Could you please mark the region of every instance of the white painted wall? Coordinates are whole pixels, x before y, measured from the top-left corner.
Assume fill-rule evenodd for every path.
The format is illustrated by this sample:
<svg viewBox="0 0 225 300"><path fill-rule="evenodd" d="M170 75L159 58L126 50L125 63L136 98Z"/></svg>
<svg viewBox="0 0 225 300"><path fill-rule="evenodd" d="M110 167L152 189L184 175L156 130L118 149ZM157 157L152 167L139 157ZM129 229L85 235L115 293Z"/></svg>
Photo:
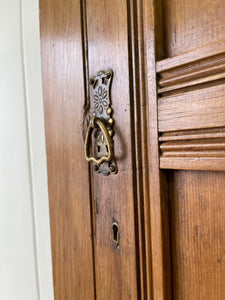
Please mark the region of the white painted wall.
<svg viewBox="0 0 225 300"><path fill-rule="evenodd" d="M53 292L50 237L48 200L45 143L41 74L39 28L39 15L38 0L0 0L0 300L54 300Z"/></svg>

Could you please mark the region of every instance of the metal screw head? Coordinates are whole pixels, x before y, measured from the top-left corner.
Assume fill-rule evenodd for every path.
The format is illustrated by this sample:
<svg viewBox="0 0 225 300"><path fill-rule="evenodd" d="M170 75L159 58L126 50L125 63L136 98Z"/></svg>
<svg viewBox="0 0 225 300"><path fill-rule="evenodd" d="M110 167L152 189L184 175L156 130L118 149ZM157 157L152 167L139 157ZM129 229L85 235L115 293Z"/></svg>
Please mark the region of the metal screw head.
<svg viewBox="0 0 225 300"><path fill-rule="evenodd" d="M94 78L92 76L90 79L90 84L93 85L94 83Z"/></svg>
<svg viewBox="0 0 225 300"><path fill-rule="evenodd" d="M98 172L99 170L99 166L98 165L94 165L93 167L95 172Z"/></svg>
<svg viewBox="0 0 225 300"><path fill-rule="evenodd" d="M116 170L116 169L115 165L111 165L110 167L110 171L113 172L117 171Z"/></svg>
<svg viewBox="0 0 225 300"><path fill-rule="evenodd" d="M111 71L108 71L104 74L106 74L106 78L109 79L111 76Z"/></svg>

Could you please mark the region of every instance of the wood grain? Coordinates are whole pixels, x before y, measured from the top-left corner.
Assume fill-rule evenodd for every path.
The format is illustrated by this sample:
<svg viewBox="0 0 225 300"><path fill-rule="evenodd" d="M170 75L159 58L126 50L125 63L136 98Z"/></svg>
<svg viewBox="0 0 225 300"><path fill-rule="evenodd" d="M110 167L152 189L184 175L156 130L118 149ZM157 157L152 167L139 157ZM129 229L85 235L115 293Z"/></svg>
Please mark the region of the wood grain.
<svg viewBox="0 0 225 300"><path fill-rule="evenodd" d="M208 82L211 86L216 85L223 83L224 83L225 73L225 72L223 72L221 73L210 76L207 76L196 79L191 80L172 85L167 87L161 88L158 89L158 94L163 94L172 95L172 92L180 92L181 94L181 90L187 90L188 87L190 91L190 87L194 90L205 87Z"/></svg>
<svg viewBox="0 0 225 300"><path fill-rule="evenodd" d="M225 107L225 88L224 84L216 86L209 86L202 89L187 92L176 95L165 97L159 98L158 109L158 128L160 132L180 130L195 129L206 128L221 127L225 125L225 113L224 115Z"/></svg>
<svg viewBox="0 0 225 300"><path fill-rule="evenodd" d="M224 128L214 128L210 129L205 129L186 131L180 131L165 133L162 134L159 139L160 141L160 168L165 169L169 168L176 169L187 169L194 170L192 169L207 170L224 170L225 162L225 149Z"/></svg>
<svg viewBox="0 0 225 300"><path fill-rule="evenodd" d="M207 0L137 0L106 0L72 1L40 0L43 82L44 90L52 243L55 299L221 299L225 298L223 260L224 221L223 186L225 163L225 87L224 83L225 73L225 6L222 0L211 2ZM89 93L88 79L100 71L110 69L114 72L111 91L115 133L114 137L115 153L118 165L118 174L105 177L93 172L84 160L83 143L87 119L92 108L92 97ZM119 229L119 247L113 243L112 223L117 221ZM174 169L193 170L199 171L173 171Z"/></svg>
<svg viewBox="0 0 225 300"><path fill-rule="evenodd" d="M193 1L187 0L181 0L177 1L169 0L163 0L164 14L164 57L172 57L179 54L220 40L225 38L225 21L224 17L225 9L225 5L224 1L218 0L211 1L207 0L197 0Z"/></svg>
<svg viewBox="0 0 225 300"><path fill-rule="evenodd" d="M150 295L152 290L151 277L151 249L149 225L149 204L148 171L145 167L147 164L147 157L148 153L146 140L147 142L146 114L145 81L142 80L145 73L145 67L143 57L143 44L144 40L143 31L143 18L142 3L140 2L129 1L128 10L128 28L129 32L128 36L130 79L130 85L131 97L133 98L131 110L132 111L131 124L131 131L134 132L132 141L133 155L133 181L136 186L135 192L136 202L136 214L138 218L138 224L136 231L139 238L139 246L137 249L137 254L139 258L140 278L140 297L146 299Z"/></svg>
<svg viewBox="0 0 225 300"><path fill-rule="evenodd" d="M198 68L205 64L210 63L210 61L215 59L215 64L217 59L223 57L223 55L225 51L225 39L221 39L223 40L215 41L214 43L210 43L201 47L197 48L193 48L193 49L187 52L183 52L178 55L168 58L163 59L159 59L156 63L156 72L159 73L164 72L173 68L176 72L176 68L181 68L181 70L190 64L195 66Z"/></svg>
<svg viewBox="0 0 225 300"><path fill-rule="evenodd" d="M146 111L147 121L146 126L148 129L147 144L149 152L148 162L149 176L149 192L150 196L149 205L151 240L152 290L151 299L171 299L170 258L169 232L168 227L168 215L167 190L166 174L159 169L158 133L158 106L156 86L156 57L160 56L163 51L162 46L161 37L162 31L159 27L162 5L161 1L150 1L144 1L143 10L143 15L144 21L143 25L144 43L145 80L146 106ZM161 33L157 37L156 32ZM156 50L156 44L160 48ZM155 33L155 28L159 28ZM159 20L157 17L159 12Z"/></svg>
<svg viewBox="0 0 225 300"><path fill-rule="evenodd" d="M179 89L184 89L190 87L194 89L200 88L204 84L210 83L215 85L223 82L225 74L225 57L223 52L219 54L218 53L223 50L224 51L222 42L218 43L215 43L213 49L212 45L203 47L199 49L193 50L188 53L190 55L182 54L171 59L162 60L157 63L159 81L158 82L159 86L158 93L161 94L178 90ZM202 58L203 53L206 55L205 58ZM220 47L220 51L218 51L218 47ZM189 61L187 60L189 57Z"/></svg>
<svg viewBox="0 0 225 300"><path fill-rule="evenodd" d="M223 299L225 291L223 283L224 279L223 261L222 257L224 245L223 229L225 225L223 216L225 208L223 204L224 184L225 169L224 148L224 63L225 37L224 33L225 23L224 16L225 6L223 1L217 0L212 3L208 0L202 1L178 0L180 1L163 0L163 8L164 22L163 27L164 51L162 60L156 62L156 69L158 80L158 123L160 158L160 169L167 169L167 182L163 188L166 193L169 188L169 205L170 217L167 225L170 226L170 237L172 268L172 299Z"/></svg>
<svg viewBox="0 0 225 300"><path fill-rule="evenodd" d="M192 151L197 153L197 151L204 151L208 153L210 155L211 150L213 152L225 150L225 140L223 139L217 139L209 140L205 139L207 140L197 140L193 141L187 140L189 141L175 142L170 142L162 143L160 146L161 151L162 149L163 154L172 152L181 151L187 152L187 153Z"/></svg>
<svg viewBox="0 0 225 300"><path fill-rule="evenodd" d="M225 211L224 198L224 188L225 172L184 171L175 171L170 173L169 177L171 212L171 232L172 250L173 272L173 283L174 299L225 299L224 277L225 271L224 257L225 239L225 228L224 215Z"/></svg>
<svg viewBox="0 0 225 300"><path fill-rule="evenodd" d="M95 243L96 277L96 293L98 299L135 299L140 298L141 291L139 288L139 270L137 254L138 240L137 233L135 187L133 180L132 147L133 143L132 139L131 122L131 109L133 100L131 94L129 66L128 31L128 13L129 7L126 1L112 0L103 1L93 0L87 2L87 25L88 47L89 75L90 77L97 74L101 70L113 69L114 75L111 91L112 107L114 111L113 115L115 122L114 148L118 166L118 175L106 177L94 173L93 180L93 191L96 208L95 215L96 226ZM113 242L112 225L115 220L118 224L120 235L120 240L118 248Z"/></svg>
<svg viewBox="0 0 225 300"><path fill-rule="evenodd" d="M161 157L160 160L160 168L163 169L167 169L188 170L193 170L224 171L225 169L225 159L220 157L209 157L211 158L205 157L193 157L194 155L191 157L186 157L181 153L180 152L178 157Z"/></svg>
<svg viewBox="0 0 225 300"><path fill-rule="evenodd" d="M69 299L94 299L94 281L92 247L92 238L88 172L88 166L84 158L83 147L83 117L84 95L83 60L81 33L80 6L80 1L64 0L40 0L41 49L42 55L42 67L44 98L45 121L47 152L48 176L50 211L53 269L55 300Z"/></svg>
<svg viewBox="0 0 225 300"><path fill-rule="evenodd" d="M219 128L215 127L216 128L204 129L198 129L182 131L176 131L164 132L160 134L159 135L159 141L162 142L175 141L192 140L213 139L224 138L225 136L225 128L223 127Z"/></svg>
<svg viewBox="0 0 225 300"><path fill-rule="evenodd" d="M203 79L206 77L210 77L214 75L218 75L223 74L225 69L224 54L213 56L205 59L198 60L194 62L190 62L184 65L177 66L168 70L159 72L160 77L159 84L160 87L169 87L180 83L183 84L190 81Z"/></svg>

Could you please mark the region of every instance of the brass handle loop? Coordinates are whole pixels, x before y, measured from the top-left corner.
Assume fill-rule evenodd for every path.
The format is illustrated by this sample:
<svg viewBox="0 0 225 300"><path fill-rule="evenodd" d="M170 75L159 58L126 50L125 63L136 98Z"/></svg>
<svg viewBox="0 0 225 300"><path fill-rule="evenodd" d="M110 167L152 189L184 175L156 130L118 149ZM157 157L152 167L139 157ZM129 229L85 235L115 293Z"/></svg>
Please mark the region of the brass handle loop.
<svg viewBox="0 0 225 300"><path fill-rule="evenodd" d="M95 117L90 120L90 122L85 139L85 157L88 162L90 162L92 161L99 165L103 162L106 161L111 161L113 158L113 144L112 140L104 123L99 118ZM98 159L90 155L90 151L91 139L92 133L95 128L99 128L102 132L105 138L108 148L108 156L103 156Z"/></svg>

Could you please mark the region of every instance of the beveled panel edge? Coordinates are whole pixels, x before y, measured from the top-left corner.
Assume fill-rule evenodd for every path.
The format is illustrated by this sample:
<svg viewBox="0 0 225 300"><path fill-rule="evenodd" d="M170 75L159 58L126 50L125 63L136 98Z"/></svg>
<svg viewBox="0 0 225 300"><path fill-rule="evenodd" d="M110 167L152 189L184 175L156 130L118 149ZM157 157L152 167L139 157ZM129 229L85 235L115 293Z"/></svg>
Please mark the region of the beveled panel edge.
<svg viewBox="0 0 225 300"><path fill-rule="evenodd" d="M173 69L177 67L196 62L197 61L206 59L210 57L225 53L225 39L224 39L217 42L209 44L199 48L186 52L183 53L174 57L161 60L156 62L156 72L159 73L163 72L167 70Z"/></svg>
<svg viewBox="0 0 225 300"><path fill-rule="evenodd" d="M175 57L157 62L156 67L157 74L158 78L158 93L161 98L164 94L166 95L179 92L179 90L183 90L180 92L185 92L184 88L189 90L193 89L200 88L200 85L205 85L209 83L213 85L219 84L223 82L225 77L225 41L220 41L220 42L208 45L204 47L196 49L186 53L184 53Z"/></svg>
<svg viewBox="0 0 225 300"><path fill-rule="evenodd" d="M202 129L181 131L177 131L166 133L162 133L159 138L160 158L160 169L172 169L195 170L212 170L217 171L225 170L225 126L220 128Z"/></svg>

